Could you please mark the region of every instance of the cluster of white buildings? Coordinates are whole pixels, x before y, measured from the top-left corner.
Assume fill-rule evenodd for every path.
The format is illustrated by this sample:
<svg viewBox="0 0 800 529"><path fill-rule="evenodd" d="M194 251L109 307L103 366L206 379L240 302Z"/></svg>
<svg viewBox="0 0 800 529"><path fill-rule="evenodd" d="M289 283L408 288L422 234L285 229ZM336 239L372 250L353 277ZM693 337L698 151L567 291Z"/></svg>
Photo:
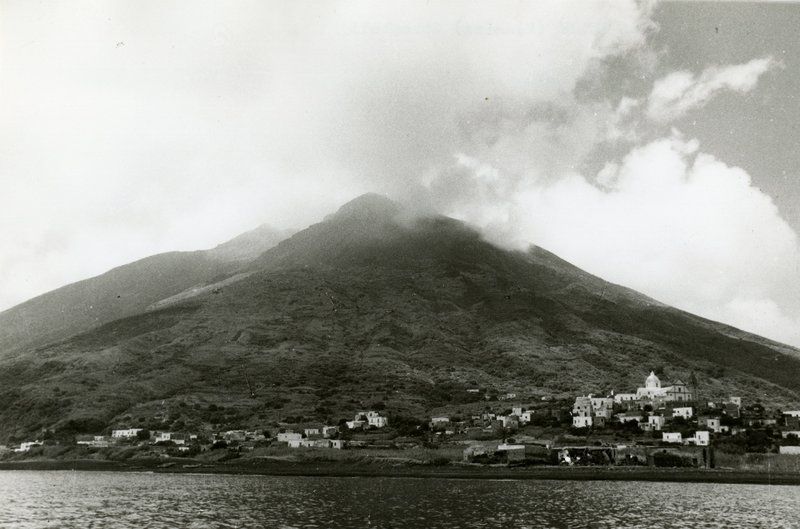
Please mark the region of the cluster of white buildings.
<svg viewBox="0 0 800 529"><path fill-rule="evenodd" d="M511 407L511 412L507 414L496 414L492 412L486 412L480 415L471 416L473 423L479 422L494 424L505 429L515 429L531 422L534 411L528 410L524 407L520 406ZM441 429L440 425L445 421L449 421L448 417L433 417L429 424L432 429Z"/></svg>
<svg viewBox="0 0 800 529"><path fill-rule="evenodd" d="M697 398L683 382L677 381L672 385L663 387L658 377L651 371L643 387L637 388L636 393L619 393L606 397L580 396L575 399L572 411L573 426L579 428L605 425L609 420L614 419L621 423L635 422L641 430L655 432L662 431L670 421L678 419L688 422L695 419L695 409L690 405ZM728 426L722 425L720 417L702 417L697 419L698 430L690 438L684 438L680 432L662 432L662 441L666 443L691 444L698 446L708 446L711 432L719 434L732 432ZM718 408L724 414L736 418L740 417L741 397L729 397L724 403L708 403L709 408Z"/></svg>
<svg viewBox="0 0 800 529"><path fill-rule="evenodd" d="M349 429L362 429L371 427L378 428L383 428L389 425L388 417L382 416L378 411L360 411L355 414L354 420L345 422Z"/></svg>
<svg viewBox="0 0 800 529"><path fill-rule="evenodd" d="M146 442L155 445L164 444L175 445L179 451L189 451L191 445L198 440L198 436L192 433L165 431L146 432L143 428L121 428L112 430L111 435L79 435L74 439L77 445L95 448L107 448L117 444L133 441ZM299 432L290 431L278 433L276 440L293 448L308 447L342 449L345 445L345 441L338 439L339 426L325 426L306 428ZM389 423L388 418L375 411L362 411L355 414L354 420L346 423L348 429L378 429L387 427ZM219 432L213 435L213 439L230 443L242 443L264 441L268 440L263 431L242 429ZM9 447L5 451L28 452L33 448L45 444L39 440L23 442L17 447Z"/></svg>
<svg viewBox="0 0 800 529"><path fill-rule="evenodd" d="M280 443L286 443L289 448L326 448L341 449L345 447L345 441L340 439L331 439L339 433L339 428L335 426L324 426L320 428L305 428L303 432L287 431L278 433L275 440Z"/></svg>
<svg viewBox="0 0 800 529"><path fill-rule="evenodd" d="M141 428L130 428L126 429L113 429L111 437L115 439L128 439L137 438L140 432L145 430Z"/></svg>
<svg viewBox="0 0 800 529"><path fill-rule="evenodd" d="M347 445L347 441L335 438L340 431L339 426L325 426L319 427L309 427L299 431L288 430L277 434L276 441L280 443L284 443L291 448L325 448L342 449ZM354 416L354 420L345 422L346 428L350 430L379 429L387 427L389 423L388 418L375 411L359 411Z"/></svg>
<svg viewBox="0 0 800 529"><path fill-rule="evenodd" d="M671 403L690 402L695 400L695 396L685 383L679 380L675 381L672 385L662 387L661 382L657 375L652 371L645 380L644 386L637 388L636 393L622 393L612 394L614 403L620 405L626 405L629 407L641 407L648 404L655 407L663 403Z"/></svg>
<svg viewBox="0 0 800 529"><path fill-rule="evenodd" d="M127 428L125 429L116 429L112 430L111 436L97 435L80 435L76 436L76 444L96 448L107 448L115 444L126 441L137 440L146 441L152 444L164 443L169 442L178 446L179 450L189 450L188 444L197 439L197 435L188 433L178 432L158 431L150 432L147 439L140 439L140 433L146 430L139 428Z"/></svg>
<svg viewBox="0 0 800 529"><path fill-rule="evenodd" d="M31 451L30 450L35 447L42 446L44 442L37 440L35 441L28 441L20 443L19 447L13 449L13 451L19 453Z"/></svg>
<svg viewBox="0 0 800 529"><path fill-rule="evenodd" d="M684 438L680 432L662 432L662 442L666 443L690 445L703 446L708 446L710 443L710 433L707 431L696 431L692 437Z"/></svg>
<svg viewBox="0 0 800 529"><path fill-rule="evenodd" d="M662 387L661 382L652 370L650 374L646 379L644 386L637 389L635 393L619 393L604 397L598 397L591 395L577 397L572 410L573 426L579 428L597 426L602 426L615 417L621 422L635 421L645 430L661 430L665 420L663 416L652 414L645 419L638 411L649 405L651 409L667 407L671 410L672 417L682 417L687 420L693 416L693 410L691 406L681 406L693 401L695 396L683 382L677 381L670 386ZM615 413L615 407L627 410L623 413Z"/></svg>

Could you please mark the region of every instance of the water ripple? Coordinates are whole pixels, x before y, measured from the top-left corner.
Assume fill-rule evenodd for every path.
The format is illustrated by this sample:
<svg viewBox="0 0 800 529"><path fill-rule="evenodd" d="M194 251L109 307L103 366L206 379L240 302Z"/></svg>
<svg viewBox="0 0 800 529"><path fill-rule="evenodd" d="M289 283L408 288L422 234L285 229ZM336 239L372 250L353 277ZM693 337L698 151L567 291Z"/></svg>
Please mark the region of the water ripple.
<svg viewBox="0 0 800 529"><path fill-rule="evenodd" d="M27 528L227 528L273 527L306 529L337 527L350 528L549 528L573 527L606 528L658 528L797 527L800 519L800 487L782 486L632 482L519 481L389 478L327 478L91 472L64 472L0 471L0 527Z"/></svg>

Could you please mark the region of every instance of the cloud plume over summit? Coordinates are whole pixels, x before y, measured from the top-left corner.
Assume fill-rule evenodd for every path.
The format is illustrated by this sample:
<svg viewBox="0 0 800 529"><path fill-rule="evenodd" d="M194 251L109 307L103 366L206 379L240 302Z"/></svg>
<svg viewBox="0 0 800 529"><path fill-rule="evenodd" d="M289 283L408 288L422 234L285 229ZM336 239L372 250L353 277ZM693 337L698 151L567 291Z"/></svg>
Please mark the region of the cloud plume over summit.
<svg viewBox="0 0 800 529"><path fill-rule="evenodd" d="M363 191L383 192L477 224L490 240L512 247L540 244L587 270L676 306L799 345L800 295L792 288L798 273L798 238L767 195L753 185L750 175L709 152L675 121L705 109L713 98L757 93L781 62L761 54L746 62L669 70L660 65L665 50L653 48L650 38L659 31L652 3L624 2L382 3L356 1L326 4L239 2L220 10L214 3L195 2L190 10L168 4L111 2L45 9L18 4L8 7L0 36L3 51L0 172L4 192L0 197L0 276L9 278L0 290L0 307L156 251L208 247L265 221L280 227L307 225Z"/></svg>

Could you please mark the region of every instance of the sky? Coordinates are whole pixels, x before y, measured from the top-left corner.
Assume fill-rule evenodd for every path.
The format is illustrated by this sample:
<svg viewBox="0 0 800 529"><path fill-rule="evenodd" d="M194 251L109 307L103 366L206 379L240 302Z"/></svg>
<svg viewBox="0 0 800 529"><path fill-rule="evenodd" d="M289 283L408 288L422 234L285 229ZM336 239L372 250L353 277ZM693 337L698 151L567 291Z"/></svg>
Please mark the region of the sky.
<svg viewBox="0 0 800 529"><path fill-rule="evenodd" d="M588 271L682 309L800 347L800 145L800 107L794 97L800 84L800 4L579 2L319 2L89 1L62 2L0 0L0 311L44 292L157 252L208 248L263 223L280 228L303 228L363 192L377 192L473 223L491 241L515 250L537 244Z"/></svg>

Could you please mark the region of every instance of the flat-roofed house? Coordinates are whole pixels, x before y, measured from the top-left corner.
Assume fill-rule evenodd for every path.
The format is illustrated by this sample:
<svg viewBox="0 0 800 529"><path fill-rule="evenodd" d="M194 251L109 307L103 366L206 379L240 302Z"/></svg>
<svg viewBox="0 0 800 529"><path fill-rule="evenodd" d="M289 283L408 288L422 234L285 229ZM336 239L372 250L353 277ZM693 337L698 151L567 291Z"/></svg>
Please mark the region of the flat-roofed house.
<svg viewBox="0 0 800 529"><path fill-rule="evenodd" d="M708 446L710 442L710 435L708 431L696 431L692 437L686 439L686 442L690 444L694 444L697 446Z"/></svg>
<svg viewBox="0 0 800 529"><path fill-rule="evenodd" d="M276 438L277 442L283 442L298 441L303 438L301 433L290 431L282 432L277 434Z"/></svg>
<svg viewBox="0 0 800 529"><path fill-rule="evenodd" d="M323 437L328 438L333 436L337 433L339 432L339 428L336 426L324 426L322 429L322 433Z"/></svg>
<svg viewBox="0 0 800 529"><path fill-rule="evenodd" d="M722 429L721 423L719 418L706 418L705 423L707 428L715 433L721 433Z"/></svg>
<svg viewBox="0 0 800 529"><path fill-rule="evenodd" d="M112 430L112 438L136 438L140 432L144 430L141 428L129 428L127 429L118 429Z"/></svg>
<svg viewBox="0 0 800 529"><path fill-rule="evenodd" d="M593 419L591 416L577 415L573 417L573 427L578 428L591 427L593 424Z"/></svg>
<svg viewBox="0 0 800 529"><path fill-rule="evenodd" d="M649 431L661 431L665 423L665 419L662 415L649 415L646 425L645 429Z"/></svg>
<svg viewBox="0 0 800 529"><path fill-rule="evenodd" d="M372 426L378 428L382 428L388 426L388 418L383 416L377 415L368 417L368 422L369 426Z"/></svg>
<svg viewBox="0 0 800 529"><path fill-rule="evenodd" d="M618 393L613 396L614 403L618 404L622 404L635 401L637 399L637 395L634 393Z"/></svg>
<svg viewBox="0 0 800 529"><path fill-rule="evenodd" d="M693 407L677 407L672 410L672 418L681 417L687 420L693 416Z"/></svg>

